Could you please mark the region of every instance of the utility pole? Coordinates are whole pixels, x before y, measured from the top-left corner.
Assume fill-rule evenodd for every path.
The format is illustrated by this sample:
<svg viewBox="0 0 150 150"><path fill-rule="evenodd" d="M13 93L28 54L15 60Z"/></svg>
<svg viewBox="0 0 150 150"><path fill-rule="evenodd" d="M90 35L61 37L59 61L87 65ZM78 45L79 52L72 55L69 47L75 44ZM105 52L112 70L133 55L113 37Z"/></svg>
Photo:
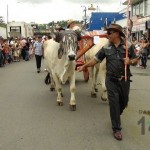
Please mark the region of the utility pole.
<svg viewBox="0 0 150 150"><path fill-rule="evenodd" d="M7 23L8 25L9 17L9 9L8 11L9 7L8 9L8 3L7 6Z"/></svg>
<svg viewBox="0 0 150 150"><path fill-rule="evenodd" d="M87 9L85 6L84 13L85 11L84 16L84 26L86 30L86 26L87 14L86 13Z"/></svg>
<svg viewBox="0 0 150 150"><path fill-rule="evenodd" d="M97 9L93 7L93 5L92 3L90 7L88 7L88 10L86 6L80 6L85 8L84 9L83 12L84 10L84 20L83 18L84 22L84 27L86 31L87 25L87 10L91 11L95 11Z"/></svg>
<svg viewBox="0 0 150 150"><path fill-rule="evenodd" d="M9 9L8 11L9 8L7 3L7 18L6 27L7 39L8 37L8 27L9 15Z"/></svg>
<svg viewBox="0 0 150 150"><path fill-rule="evenodd" d="M86 29L87 16L87 10L86 6L82 6L80 7L84 7L84 11L83 9L84 15L83 19L84 21L84 29Z"/></svg>

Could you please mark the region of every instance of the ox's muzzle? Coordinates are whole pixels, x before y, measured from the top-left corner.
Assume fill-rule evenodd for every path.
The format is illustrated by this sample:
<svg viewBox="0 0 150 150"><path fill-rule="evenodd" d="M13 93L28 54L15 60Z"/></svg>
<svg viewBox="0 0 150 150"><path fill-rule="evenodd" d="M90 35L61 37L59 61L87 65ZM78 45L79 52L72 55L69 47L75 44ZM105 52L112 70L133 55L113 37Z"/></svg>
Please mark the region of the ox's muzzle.
<svg viewBox="0 0 150 150"><path fill-rule="evenodd" d="M71 61L75 60L75 55L71 54L73 55L68 55L69 61Z"/></svg>

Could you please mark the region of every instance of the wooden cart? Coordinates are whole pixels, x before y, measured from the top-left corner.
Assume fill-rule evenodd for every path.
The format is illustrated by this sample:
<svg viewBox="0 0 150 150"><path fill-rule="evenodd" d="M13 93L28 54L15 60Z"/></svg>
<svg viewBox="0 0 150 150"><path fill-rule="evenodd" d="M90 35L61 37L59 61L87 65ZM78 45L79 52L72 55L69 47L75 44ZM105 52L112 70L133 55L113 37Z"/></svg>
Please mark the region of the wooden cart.
<svg viewBox="0 0 150 150"><path fill-rule="evenodd" d="M76 70L77 68L78 67L84 65L86 63L85 56L84 54L91 48L94 46L94 36L99 36L101 38L106 38L106 34L102 34L100 35L95 35L91 36L87 35L86 36L82 36L82 38L79 43L79 50L77 51L76 64ZM87 82L89 79L89 73L87 68L85 68L84 72L83 70L84 81Z"/></svg>

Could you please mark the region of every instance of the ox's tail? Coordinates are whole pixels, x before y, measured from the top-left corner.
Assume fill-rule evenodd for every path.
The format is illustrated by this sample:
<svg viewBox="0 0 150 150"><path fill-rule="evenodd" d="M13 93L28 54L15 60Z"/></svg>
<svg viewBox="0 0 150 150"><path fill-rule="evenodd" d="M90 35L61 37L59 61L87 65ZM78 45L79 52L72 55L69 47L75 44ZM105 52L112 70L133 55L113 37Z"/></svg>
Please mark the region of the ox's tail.
<svg viewBox="0 0 150 150"><path fill-rule="evenodd" d="M51 83L50 73L47 73L47 74L44 81L45 81L46 86L47 85Z"/></svg>

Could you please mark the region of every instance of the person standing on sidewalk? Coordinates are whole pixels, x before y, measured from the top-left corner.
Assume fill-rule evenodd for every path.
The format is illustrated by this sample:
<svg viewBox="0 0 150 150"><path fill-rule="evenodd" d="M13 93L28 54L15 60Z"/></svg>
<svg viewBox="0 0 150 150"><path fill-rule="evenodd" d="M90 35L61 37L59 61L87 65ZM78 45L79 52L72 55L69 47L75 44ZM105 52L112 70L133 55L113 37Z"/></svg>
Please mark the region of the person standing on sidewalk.
<svg viewBox="0 0 150 150"><path fill-rule="evenodd" d="M40 36L38 36L38 38L36 42L35 42L33 46L33 50L35 55L36 61L37 73L40 73L41 69L40 71L41 67L41 62L43 55L43 46L42 37Z"/></svg>
<svg viewBox="0 0 150 150"><path fill-rule="evenodd" d="M147 65L147 57L148 53L147 55L148 51L148 46L149 44L147 39L145 37L144 39L143 37L142 42L140 46L141 46L141 51L142 55L141 59L142 65L142 69L146 69Z"/></svg>
<svg viewBox="0 0 150 150"><path fill-rule="evenodd" d="M2 45L3 43L3 39L4 41L3 37L0 36L0 67L3 67L4 65L4 60L3 49Z"/></svg>
<svg viewBox="0 0 150 150"><path fill-rule="evenodd" d="M94 65L99 62L102 62L103 59L106 58L106 81L105 81L107 89L110 109L110 115L112 126L113 134L114 138L118 140L122 140L121 125L121 121L120 116L123 112L123 110L127 107L128 103L130 87L130 78L131 74L130 69L130 65L136 65L138 61L134 52L134 50L131 44L129 44L128 49L128 56L126 59L126 47L125 43L123 39L125 36L120 25L116 24L111 24L107 30L108 40L109 40L108 44L101 48L97 53L94 58L82 66L76 69L80 72L80 71L84 71L85 67L89 67ZM125 65L127 65L127 81L125 81Z"/></svg>

